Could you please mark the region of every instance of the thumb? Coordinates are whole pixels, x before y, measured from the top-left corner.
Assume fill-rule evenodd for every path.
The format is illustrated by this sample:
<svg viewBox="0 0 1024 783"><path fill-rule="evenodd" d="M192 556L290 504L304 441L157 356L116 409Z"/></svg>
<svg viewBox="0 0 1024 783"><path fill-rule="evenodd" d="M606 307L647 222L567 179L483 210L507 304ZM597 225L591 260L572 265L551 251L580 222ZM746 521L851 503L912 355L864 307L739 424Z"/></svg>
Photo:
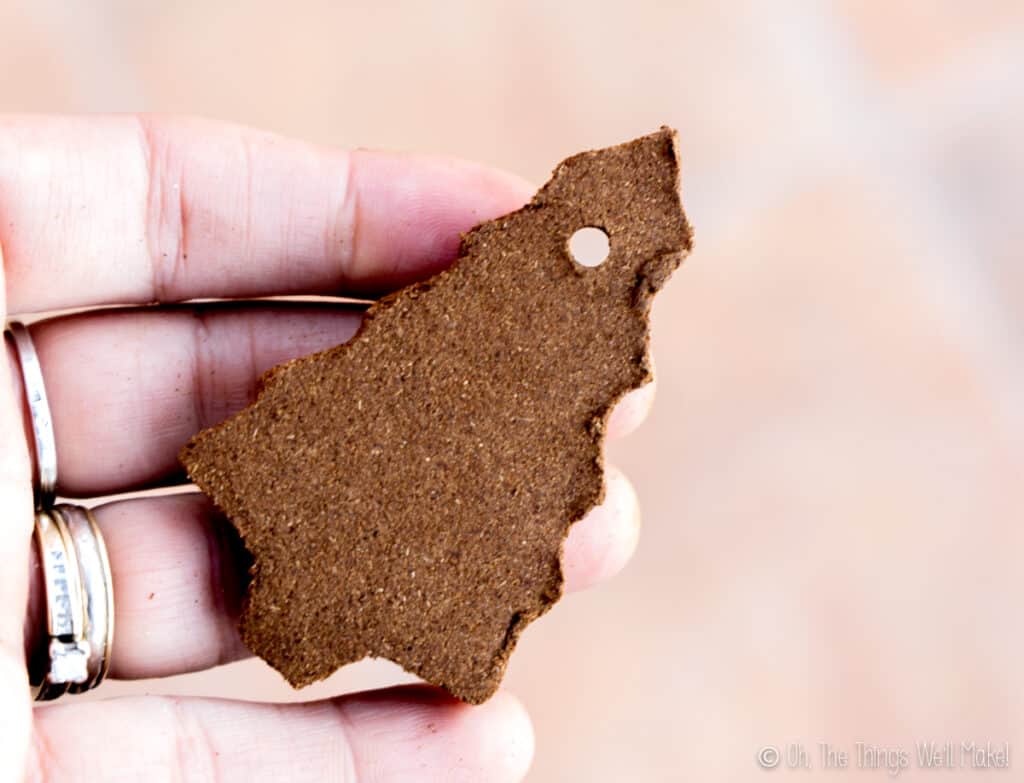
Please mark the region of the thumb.
<svg viewBox="0 0 1024 783"><path fill-rule="evenodd" d="M23 632L27 598L29 557L33 525L33 506L29 454L22 423L21 401L15 398L10 361L0 361L0 561L3 565L0 569L0 780L21 780L25 769L32 717L24 654ZM2 245L0 248L0 322L6 323L7 316Z"/></svg>

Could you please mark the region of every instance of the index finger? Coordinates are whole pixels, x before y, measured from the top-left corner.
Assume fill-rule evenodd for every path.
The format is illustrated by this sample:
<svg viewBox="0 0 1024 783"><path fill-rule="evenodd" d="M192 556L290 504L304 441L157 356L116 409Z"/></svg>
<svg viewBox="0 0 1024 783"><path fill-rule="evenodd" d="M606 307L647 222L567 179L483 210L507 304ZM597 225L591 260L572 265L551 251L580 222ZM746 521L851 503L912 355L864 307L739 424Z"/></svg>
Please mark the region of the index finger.
<svg viewBox="0 0 1024 783"><path fill-rule="evenodd" d="M5 258L9 312L17 313L116 303L140 303L289 294L364 294L398 287L438 271L456 255L461 231L523 205L533 190L517 177L471 163L441 158L323 147L241 127L192 118L125 115L102 117L11 117L0 120L0 244Z"/></svg>

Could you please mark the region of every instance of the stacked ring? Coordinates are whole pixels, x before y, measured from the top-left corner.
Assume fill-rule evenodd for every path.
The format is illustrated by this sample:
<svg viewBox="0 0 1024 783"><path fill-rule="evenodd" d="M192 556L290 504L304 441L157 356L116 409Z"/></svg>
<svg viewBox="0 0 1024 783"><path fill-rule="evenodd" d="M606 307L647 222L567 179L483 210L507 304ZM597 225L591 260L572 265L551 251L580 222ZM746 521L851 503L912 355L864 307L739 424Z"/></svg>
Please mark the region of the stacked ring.
<svg viewBox="0 0 1024 783"><path fill-rule="evenodd" d="M43 577L46 611L46 648L35 652L30 659L29 681L36 701L53 700L67 693L82 693L98 686L109 671L114 625L114 600L112 576L103 537L89 508L69 504L54 505L57 485L57 460L53 424L43 380L42 369L28 329L23 323L11 321L4 332L12 341L21 371L22 383L32 426L33 482L36 509L35 536Z"/></svg>
<svg viewBox="0 0 1024 783"><path fill-rule="evenodd" d="M80 693L98 686L108 674L114 626L114 612L111 574L105 544L94 517L88 509L77 505L61 504L54 508L53 515L62 519L73 543L75 556L83 585L84 625L84 639L89 644L88 679L81 683L76 682L70 686L69 693Z"/></svg>
<svg viewBox="0 0 1024 783"><path fill-rule="evenodd" d="M73 546L70 533L61 516L42 510L35 514L35 533L43 576L46 600L49 667L45 673L30 672L30 684L34 690L36 700L43 701L55 699L67 692L72 684L84 683L89 679L88 664L92 652L87 638L82 583L77 559L72 557Z"/></svg>

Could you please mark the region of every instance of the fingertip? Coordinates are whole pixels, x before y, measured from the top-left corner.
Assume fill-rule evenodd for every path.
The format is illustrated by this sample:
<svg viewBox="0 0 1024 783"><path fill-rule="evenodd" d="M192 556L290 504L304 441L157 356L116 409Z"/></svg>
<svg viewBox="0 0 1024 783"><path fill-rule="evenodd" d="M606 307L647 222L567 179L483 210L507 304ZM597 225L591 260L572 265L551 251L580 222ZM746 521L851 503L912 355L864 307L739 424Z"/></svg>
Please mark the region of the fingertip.
<svg viewBox="0 0 1024 783"><path fill-rule="evenodd" d="M606 492L604 501L573 526L564 546L562 563L566 591L582 590L611 577L623 569L635 551L639 539L640 513L637 496L628 478L612 465L606 468Z"/></svg>
<svg viewBox="0 0 1024 783"><path fill-rule="evenodd" d="M607 431L609 437L618 438L629 434L638 429L649 413L654 401L656 389L656 384L653 377L650 382L625 394L612 410L608 420Z"/></svg>
<svg viewBox="0 0 1024 783"><path fill-rule="evenodd" d="M490 700L479 706L470 708L477 724L478 735L476 745L480 750L480 757L488 761L488 769L497 776L491 779L502 781L520 781L524 779L532 763L535 741L532 723L522 702L508 691L500 690Z"/></svg>
<svg viewBox="0 0 1024 783"><path fill-rule="evenodd" d="M492 199L511 210L521 207L531 199L538 189L536 185L517 174L506 170L463 159L450 159L449 161L455 168L460 169L468 176L477 178L482 192L489 194Z"/></svg>
<svg viewBox="0 0 1024 783"><path fill-rule="evenodd" d="M348 286L360 290L389 290L429 276L448 266L458 253L462 235L480 223L502 216L523 206L536 190L524 180L510 173L476 163L452 158L361 151L351 155L350 186L357 195L355 203L358 214L351 216L355 243L346 275Z"/></svg>

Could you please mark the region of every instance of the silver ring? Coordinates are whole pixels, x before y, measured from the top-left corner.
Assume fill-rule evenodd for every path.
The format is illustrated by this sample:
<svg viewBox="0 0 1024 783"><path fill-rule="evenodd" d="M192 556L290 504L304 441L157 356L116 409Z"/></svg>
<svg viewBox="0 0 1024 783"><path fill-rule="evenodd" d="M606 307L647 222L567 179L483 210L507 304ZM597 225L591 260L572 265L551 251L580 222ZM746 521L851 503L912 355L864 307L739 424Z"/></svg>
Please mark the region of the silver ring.
<svg viewBox="0 0 1024 783"><path fill-rule="evenodd" d="M106 549L100 530L90 510L82 506L63 504L54 507L53 513L63 519L72 541L84 589L85 629L84 636L89 645L88 681L70 684L69 693L79 693L87 691L99 685L107 675L109 669L114 627L114 597L112 576Z"/></svg>
<svg viewBox="0 0 1024 783"><path fill-rule="evenodd" d="M57 458L53 424L44 384L41 366L27 327L19 321L9 321L5 331L11 337L19 363L25 397L28 403L33 432L35 473L34 488L36 508L47 508L53 503L57 482Z"/></svg>
<svg viewBox="0 0 1024 783"><path fill-rule="evenodd" d="M35 515L35 534L43 574L47 619L48 642L46 670L29 677L36 701L53 700L64 694L73 683L85 683L89 678L88 664L91 654L89 642L85 639L86 617L81 576L76 558L72 556L74 545L70 533L60 516L41 509Z"/></svg>

